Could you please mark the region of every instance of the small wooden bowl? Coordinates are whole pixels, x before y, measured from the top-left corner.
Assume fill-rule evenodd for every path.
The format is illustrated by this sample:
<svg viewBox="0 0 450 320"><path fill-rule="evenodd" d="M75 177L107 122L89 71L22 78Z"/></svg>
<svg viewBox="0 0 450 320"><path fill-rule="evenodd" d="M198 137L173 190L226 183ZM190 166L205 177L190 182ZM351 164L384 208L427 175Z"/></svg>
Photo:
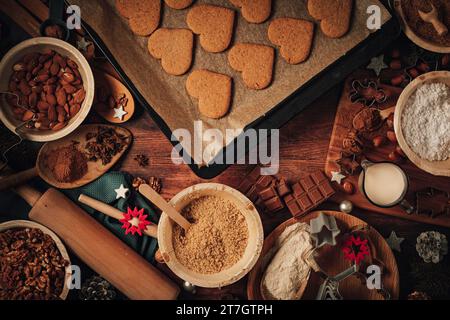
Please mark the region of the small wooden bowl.
<svg viewBox="0 0 450 320"><path fill-rule="evenodd" d="M401 124L401 120L404 108L411 95L415 93L418 88L425 83L442 82L450 86L450 72L446 71L435 71L437 72L432 72L422 75L409 84L403 91L398 100L394 116L394 128L399 145L409 159L419 168L431 174L438 176L450 176L450 159L443 161L430 161L420 158L409 146L404 137Z"/></svg>
<svg viewBox="0 0 450 320"><path fill-rule="evenodd" d="M61 300L65 300L69 292L68 284L70 279L72 275L70 259L65 247L61 241L56 234L49 229L42 225L35 222L30 221L26 220L13 220L0 224L0 232L2 232L10 229L23 228L30 228L40 229L43 233L48 235L52 238L56 245L60 253L65 260L69 261L69 265L65 269L65 273L64 286L62 291L59 297Z"/></svg>
<svg viewBox="0 0 450 320"><path fill-rule="evenodd" d="M402 25L404 32L408 38L420 47L429 51L440 53L450 53L450 47L444 46L431 42L420 37L411 29L406 20L404 13L402 9L401 0L394 0L394 7L401 21L400 21Z"/></svg>
<svg viewBox="0 0 450 320"><path fill-rule="evenodd" d="M253 267L257 261L261 252L263 246L264 238L262 223L258 212L250 200L245 197L242 193L228 186L214 183L204 183L195 185L183 190L171 199L170 204L180 211L194 199L204 196L218 196L232 201L240 210L245 217L249 233L248 243L243 256L236 264L227 269L215 274L202 274L192 271L180 263L176 257L172 244L173 221L163 212L158 226L158 240L161 253L168 267L179 277L199 287L212 288L218 288L226 286L236 282L246 275Z"/></svg>
<svg viewBox="0 0 450 320"><path fill-rule="evenodd" d="M82 80L86 95L80 110L68 123L63 129L57 131L47 130L28 129L24 128L20 131L22 137L28 140L42 142L53 141L68 135L78 127L84 120L89 112L93 102L95 90L94 77L90 65L80 51L68 43L58 39L46 37L39 37L26 40L9 50L0 62L0 92L8 91L9 81L11 75L13 71L12 66L22 58L25 54L33 52L41 52L47 49L51 49L64 56L68 57L77 63ZM11 108L7 102L4 94L0 98L0 118L8 129L15 133L15 129L23 122L14 118Z"/></svg>

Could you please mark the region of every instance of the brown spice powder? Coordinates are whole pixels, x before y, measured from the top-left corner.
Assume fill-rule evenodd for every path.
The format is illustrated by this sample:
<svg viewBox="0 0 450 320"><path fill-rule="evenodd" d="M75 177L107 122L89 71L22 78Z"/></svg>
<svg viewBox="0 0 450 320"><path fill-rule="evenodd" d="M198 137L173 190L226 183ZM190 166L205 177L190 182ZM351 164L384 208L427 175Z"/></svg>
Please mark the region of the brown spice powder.
<svg viewBox="0 0 450 320"><path fill-rule="evenodd" d="M71 143L70 145L66 146L53 150L44 158L45 164L52 172L55 179L60 182L72 182L78 180L84 176L87 172L87 160L84 154L78 150L75 143Z"/></svg>
<svg viewBox="0 0 450 320"><path fill-rule="evenodd" d="M450 33L444 36L439 36L432 24L422 20L418 12L418 10L425 12L430 12L432 8L430 4L431 2L433 4L439 13L439 20L449 28L450 28L450 1L446 0L402 0L402 7L405 17L407 23L414 32L415 34L424 39L440 45L450 46Z"/></svg>
<svg viewBox="0 0 450 320"><path fill-rule="evenodd" d="M176 256L181 263L188 268L193 271L204 274L211 274L220 272L236 264L244 254L248 241L248 229L245 218L236 206L230 201L217 196L204 196L194 200L182 210L181 214L185 216L193 224L186 233L179 225L174 226L173 245Z"/></svg>

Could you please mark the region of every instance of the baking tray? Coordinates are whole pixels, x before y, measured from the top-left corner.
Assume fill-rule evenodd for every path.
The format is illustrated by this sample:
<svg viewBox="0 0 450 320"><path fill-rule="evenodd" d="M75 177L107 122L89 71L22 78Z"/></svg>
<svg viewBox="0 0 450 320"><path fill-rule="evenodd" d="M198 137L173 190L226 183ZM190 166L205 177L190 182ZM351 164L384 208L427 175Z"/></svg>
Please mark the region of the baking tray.
<svg viewBox="0 0 450 320"><path fill-rule="evenodd" d="M328 67L314 77L304 85L298 89L262 117L256 120L244 128L244 133L237 137L219 153L219 157L225 157L229 154L235 155L235 148L245 137L245 129L278 129L302 111L316 99L341 82L354 70L367 62L372 57L379 53L394 40L399 36L401 29L392 11L390 11L392 18L385 23L380 30L370 35L362 42ZM136 101L147 111L171 143L175 146L179 143L171 140L172 132L164 121L144 98L132 83L101 39L90 26L82 21L82 26L121 77L125 84L135 97ZM191 158L189 166L196 175L204 179L212 179L224 171L230 164L216 164L217 156L208 166L198 167ZM245 154L258 145L246 145Z"/></svg>

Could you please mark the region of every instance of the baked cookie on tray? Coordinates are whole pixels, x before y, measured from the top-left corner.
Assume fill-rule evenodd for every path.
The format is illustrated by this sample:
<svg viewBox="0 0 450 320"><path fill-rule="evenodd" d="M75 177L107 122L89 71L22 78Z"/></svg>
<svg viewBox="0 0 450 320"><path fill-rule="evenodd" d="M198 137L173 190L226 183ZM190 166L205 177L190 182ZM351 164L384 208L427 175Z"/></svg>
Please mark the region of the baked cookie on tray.
<svg viewBox="0 0 450 320"><path fill-rule="evenodd" d="M261 23L267 20L271 13L272 4L272 0L229 0L234 6L241 8L241 13L245 20L251 23Z"/></svg>
<svg viewBox="0 0 450 320"><path fill-rule="evenodd" d="M229 46L232 39L234 28L234 22L235 12L227 8L211 5L197 5L190 9L187 15L187 24L192 31L200 36L200 43L203 49L212 53L217 53L225 51Z"/></svg>
<svg viewBox="0 0 450 320"><path fill-rule="evenodd" d="M161 0L116 0L115 4L119 14L128 19L129 25L133 33L140 36L147 36L154 32L157 28L159 24L160 20L161 10Z"/></svg>
<svg viewBox="0 0 450 320"><path fill-rule="evenodd" d="M189 95L197 99L198 99L198 105L199 111L203 116L214 119L219 119L228 113L231 104L232 90L232 78L226 75L217 73L203 69L201 70L194 70L188 77L186 83L186 89Z"/></svg>
<svg viewBox="0 0 450 320"><path fill-rule="evenodd" d="M181 10L186 8L190 6L193 2L193 0L165 0L163 1L167 4L166 5L174 9Z"/></svg>
<svg viewBox="0 0 450 320"><path fill-rule="evenodd" d="M339 38L345 35L349 31L353 7L353 0L335 0L331 1L327 0L308 0L307 6L310 14L315 19L320 21L320 26L323 33L330 38Z"/></svg>
<svg viewBox="0 0 450 320"><path fill-rule="evenodd" d="M279 46L281 55L289 64L298 64L308 60L313 42L314 32L314 23L306 20L290 18L278 18L272 21L271 20L268 30L268 36L270 41L275 45Z"/></svg>
<svg viewBox="0 0 450 320"><path fill-rule="evenodd" d="M238 43L231 48L228 54L228 60L232 68L242 73L242 78L246 86L251 89L260 90L269 86L272 80L275 53L273 48L269 46L258 44L242 43Z"/></svg>
<svg viewBox="0 0 450 320"><path fill-rule="evenodd" d="M148 50L153 57L157 59L161 59L162 68L169 74L174 75L181 75L187 72L191 66L193 57L194 37L193 33L188 29L164 28L160 28L151 35L148 40Z"/></svg>

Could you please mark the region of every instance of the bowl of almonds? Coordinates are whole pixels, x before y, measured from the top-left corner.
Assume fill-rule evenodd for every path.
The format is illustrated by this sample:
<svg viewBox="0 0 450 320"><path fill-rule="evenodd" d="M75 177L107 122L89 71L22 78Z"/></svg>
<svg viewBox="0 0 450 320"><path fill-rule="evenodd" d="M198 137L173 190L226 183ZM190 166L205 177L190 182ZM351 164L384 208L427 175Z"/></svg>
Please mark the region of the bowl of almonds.
<svg viewBox="0 0 450 320"><path fill-rule="evenodd" d="M73 131L83 122L90 110L93 101L95 89L93 73L86 59L75 47L59 39L44 37L25 40L7 52L0 63L0 118L7 128L28 140L44 142L60 139Z"/></svg>

